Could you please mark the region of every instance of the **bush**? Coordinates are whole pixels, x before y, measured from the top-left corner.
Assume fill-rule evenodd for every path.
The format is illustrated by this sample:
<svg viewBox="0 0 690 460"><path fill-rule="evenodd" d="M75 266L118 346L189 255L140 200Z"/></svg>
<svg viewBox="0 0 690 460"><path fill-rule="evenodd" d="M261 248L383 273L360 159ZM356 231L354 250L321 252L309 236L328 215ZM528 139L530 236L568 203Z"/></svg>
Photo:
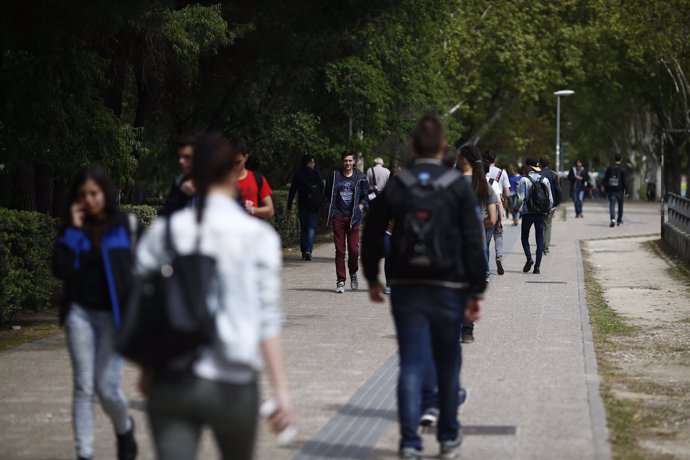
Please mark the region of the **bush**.
<svg viewBox="0 0 690 460"><path fill-rule="evenodd" d="M287 212L287 206L288 190L274 190L272 196L275 211L275 215L270 221L280 236L283 247L298 245L300 237L299 227L299 223L296 210L296 201L293 205L293 211Z"/></svg>
<svg viewBox="0 0 690 460"><path fill-rule="evenodd" d="M120 211L126 213L131 213L136 215L140 220L146 229L157 217L158 215L158 209L154 207L147 205L120 205Z"/></svg>
<svg viewBox="0 0 690 460"><path fill-rule="evenodd" d="M59 284L57 279L53 276L50 264L52 249L57 234L57 220L40 213L11 210L0 207L0 322L7 321L24 309L42 309L50 306L54 290Z"/></svg>

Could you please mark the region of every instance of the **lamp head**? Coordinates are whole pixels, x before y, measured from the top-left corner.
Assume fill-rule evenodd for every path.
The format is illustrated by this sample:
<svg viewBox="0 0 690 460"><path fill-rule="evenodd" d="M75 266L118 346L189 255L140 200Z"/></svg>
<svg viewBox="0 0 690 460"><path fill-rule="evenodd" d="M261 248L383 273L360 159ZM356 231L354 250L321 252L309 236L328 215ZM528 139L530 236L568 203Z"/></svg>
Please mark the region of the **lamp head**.
<svg viewBox="0 0 690 460"><path fill-rule="evenodd" d="M556 96L569 96L574 94L575 92L572 90L560 90L553 93Z"/></svg>

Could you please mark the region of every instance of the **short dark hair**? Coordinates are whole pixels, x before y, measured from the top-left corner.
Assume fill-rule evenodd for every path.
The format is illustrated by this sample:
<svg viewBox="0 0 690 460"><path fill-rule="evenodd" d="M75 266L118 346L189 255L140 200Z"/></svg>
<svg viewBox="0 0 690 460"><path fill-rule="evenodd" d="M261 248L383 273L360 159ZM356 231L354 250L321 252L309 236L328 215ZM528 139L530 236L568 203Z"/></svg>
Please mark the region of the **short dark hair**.
<svg viewBox="0 0 690 460"><path fill-rule="evenodd" d="M542 167L549 167L551 163L550 164L550 159L548 155L544 154L546 155L542 155L540 159L540 163Z"/></svg>
<svg viewBox="0 0 690 460"><path fill-rule="evenodd" d="M495 150L491 149L489 149L485 151L484 156L487 161L491 164L495 163L497 155L496 154Z"/></svg>
<svg viewBox="0 0 690 460"><path fill-rule="evenodd" d="M413 148L418 156L428 156L436 154L440 151L443 145L445 130L442 120L436 115L428 114L421 117L418 121L412 133Z"/></svg>
<svg viewBox="0 0 690 460"><path fill-rule="evenodd" d="M614 160L615 162L619 162L623 159L622 158L621 154L617 153L614 156Z"/></svg>
<svg viewBox="0 0 690 460"><path fill-rule="evenodd" d="M352 156L354 160L355 155L353 151L345 150L341 155L341 160L343 160L348 156Z"/></svg>
<svg viewBox="0 0 690 460"><path fill-rule="evenodd" d="M248 149L247 144L244 139L235 137L223 136L228 139L229 144L232 149L233 153L237 154L241 154L245 155L248 154Z"/></svg>
<svg viewBox="0 0 690 460"><path fill-rule="evenodd" d="M114 182L105 168L99 164L92 164L79 171L73 181L68 192L66 205L63 211L63 222L66 226L71 220L71 206L78 198L79 194L79 190L88 179L93 180L103 192L105 199L105 205L104 210L107 218L109 219L118 211L117 194L117 189Z"/></svg>
<svg viewBox="0 0 690 460"><path fill-rule="evenodd" d="M176 137L175 142L175 147L179 149L180 148L188 146L193 146L200 134L198 133L187 132L189 133L183 133Z"/></svg>
<svg viewBox="0 0 690 460"><path fill-rule="evenodd" d="M450 168L454 168L457 163L457 157L458 155L456 150L451 146L447 146L444 151L442 162L446 167Z"/></svg>
<svg viewBox="0 0 690 460"><path fill-rule="evenodd" d="M301 164L304 167L308 165L311 161L315 161L314 156L310 155L305 155L302 157Z"/></svg>

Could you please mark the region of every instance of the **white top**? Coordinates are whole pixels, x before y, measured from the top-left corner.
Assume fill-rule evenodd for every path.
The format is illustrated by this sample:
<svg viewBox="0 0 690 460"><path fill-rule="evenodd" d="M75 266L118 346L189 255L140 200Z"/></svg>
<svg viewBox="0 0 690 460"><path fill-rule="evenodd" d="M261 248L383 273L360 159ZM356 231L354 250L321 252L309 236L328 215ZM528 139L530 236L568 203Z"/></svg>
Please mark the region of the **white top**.
<svg viewBox="0 0 690 460"><path fill-rule="evenodd" d="M201 227L201 252L215 257L219 278L218 288L211 293L208 300L209 308L216 312L217 340L204 351L195 366L195 374L206 379L237 382L238 368L249 367L259 371L262 365L260 342L280 333L283 319L280 307L280 272L282 264L280 237L272 227L260 219L251 218L233 199L221 194L210 194L207 200ZM158 218L142 237L137 249L136 272L142 274L160 269L161 264L168 262L164 249L165 221ZM171 225L172 241L178 253L187 254L194 250L198 226L194 209L184 209L172 215Z"/></svg>
<svg viewBox="0 0 690 460"><path fill-rule="evenodd" d="M510 184L509 175L506 171L496 167L497 166L490 166L490 170L486 175L487 180L490 179L494 179L495 182L497 182L500 189L501 190L496 192L499 196L499 200L503 196L504 188L510 189ZM503 171L498 181L496 181L496 178L501 171Z"/></svg>

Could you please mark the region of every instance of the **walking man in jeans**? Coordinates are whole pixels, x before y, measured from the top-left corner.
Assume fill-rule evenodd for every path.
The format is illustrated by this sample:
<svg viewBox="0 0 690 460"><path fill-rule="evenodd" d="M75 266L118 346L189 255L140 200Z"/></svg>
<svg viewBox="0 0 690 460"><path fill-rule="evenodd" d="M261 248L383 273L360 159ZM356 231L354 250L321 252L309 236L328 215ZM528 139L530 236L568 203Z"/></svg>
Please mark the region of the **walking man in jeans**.
<svg viewBox="0 0 690 460"><path fill-rule="evenodd" d="M360 225L363 219L363 212L368 205L367 194L369 186L365 175L354 167L354 153L347 151L341 156L342 162L342 169L336 169L328 179L325 191L325 198L329 208L327 225L332 224L333 234L336 252L335 261L337 278L336 293L345 293L346 265L345 260L347 251L347 265L350 275L350 285L352 290L357 290L359 286L357 275L359 264Z"/></svg>
<svg viewBox="0 0 690 460"><path fill-rule="evenodd" d="M550 159L548 155L543 155L540 160L541 170L542 175L549 180L553 199L553 207L551 212L547 216L545 221L544 240L544 254L548 254L551 238L551 232L553 219L557 206L560 204L562 195L560 186L560 182L558 174L550 169Z"/></svg>
<svg viewBox="0 0 690 460"><path fill-rule="evenodd" d="M457 413L459 398L459 378L461 365L460 338L462 321L478 321L482 306L481 296L486 286L485 265L475 262L484 258L483 229L478 201L470 185L456 170L445 167L441 162L445 145L443 124L439 117L428 114L418 122L412 135L412 146L417 156L415 164L391 179L379 197L373 201L363 236L363 266L369 286L369 297L374 302L383 302L384 285L379 281L379 261L383 254L382 241L389 220L394 219L391 254L391 302L399 349L400 365L397 394L401 438L400 443L400 458L421 459L422 440L417 431L421 415L422 384L432 367L436 369L436 381L440 411L437 430L441 458L456 458L462 439Z"/></svg>
<svg viewBox="0 0 690 460"><path fill-rule="evenodd" d="M503 264L503 255L504 209L508 204L507 200L510 195L510 181L507 173L495 165L497 156L495 150L489 150L484 153L483 157L489 164L489 172L486 173L486 179L497 195L499 205L497 211L497 219L492 229L486 229L487 257L489 261L490 245L492 236L495 243L495 254L497 271L498 275L503 275L505 272Z"/></svg>
<svg viewBox="0 0 690 460"><path fill-rule="evenodd" d="M622 158L620 154L616 154L614 158L614 163L607 168L603 182L606 191L609 197L610 227L618 226L622 225L623 207L624 198L627 194L626 179L626 173L624 168L621 163ZM617 202L618 206L618 211L616 220L615 208Z"/></svg>
<svg viewBox="0 0 690 460"><path fill-rule="evenodd" d="M315 169L315 158L309 154L302 157L302 168L293 177L288 197L287 210L291 211L295 193L298 197L298 214L300 226L300 247L302 255L302 260L311 261L314 242L321 208L323 204L323 180L319 171Z"/></svg>
<svg viewBox="0 0 690 460"><path fill-rule="evenodd" d="M526 176L522 178L518 185L518 195L520 200L523 204L521 210L522 217L521 240L524 252L527 260L523 268L523 272L529 272L534 264L534 274L540 274L540 266L544 248L544 233L546 218L553 208L553 197L549 180L541 174L541 169L536 159L528 158L526 164L529 170ZM529 240L529 234L533 224L535 228L536 244L536 262L532 259ZM546 186L543 192L542 196L546 202L539 203L531 199L531 195L535 192L534 187L540 187L539 182Z"/></svg>

